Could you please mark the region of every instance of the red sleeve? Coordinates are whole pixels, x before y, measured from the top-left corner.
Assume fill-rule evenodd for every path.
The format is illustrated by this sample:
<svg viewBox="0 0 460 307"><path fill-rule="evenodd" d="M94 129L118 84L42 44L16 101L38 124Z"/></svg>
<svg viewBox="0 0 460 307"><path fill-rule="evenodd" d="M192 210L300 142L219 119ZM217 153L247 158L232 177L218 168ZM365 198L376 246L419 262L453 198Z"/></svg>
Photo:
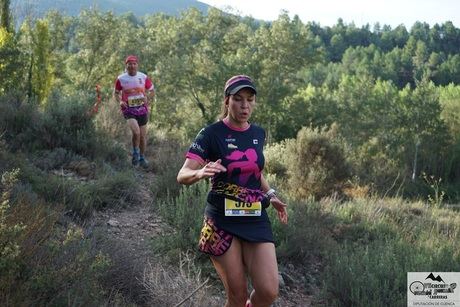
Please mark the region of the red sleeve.
<svg viewBox="0 0 460 307"><path fill-rule="evenodd" d="M154 86L151 80L149 80L151 79L147 77L145 83L145 89L150 91L153 90L154 90Z"/></svg>
<svg viewBox="0 0 460 307"><path fill-rule="evenodd" d="M120 91L122 91L122 88L121 83L119 79L117 79L115 83L115 90Z"/></svg>

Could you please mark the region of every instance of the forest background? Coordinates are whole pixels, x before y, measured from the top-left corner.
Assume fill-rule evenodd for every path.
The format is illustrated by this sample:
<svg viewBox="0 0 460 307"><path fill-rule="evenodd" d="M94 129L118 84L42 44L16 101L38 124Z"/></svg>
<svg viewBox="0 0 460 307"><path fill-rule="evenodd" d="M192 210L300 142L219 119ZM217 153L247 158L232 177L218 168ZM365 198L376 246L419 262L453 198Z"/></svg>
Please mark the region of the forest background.
<svg viewBox="0 0 460 307"><path fill-rule="evenodd" d="M432 25L418 21L409 29L377 24L358 28L339 19L331 28L282 14L273 23L239 17L211 8L206 14L194 8L175 16L156 14L139 18L132 14L117 15L92 9L71 18L53 10L41 18L26 18L19 27L14 27L8 0L1 0L0 37L0 171L2 175L0 217L0 302L10 305L25 304L78 305L159 303L164 298L146 288L142 296L134 296L132 286L116 284L110 277L121 268L85 227L95 211L137 205L138 171L129 168L128 134L111 96L115 77L124 70L123 60L129 53L138 55L141 69L155 81L156 101L150 106L149 147L155 179L148 185L155 198L149 206L175 229L182 229L152 240L151 248L165 264L174 264L188 251L195 255L194 269L183 277L212 274L212 270L195 248L207 184L181 188L174 180L187 148L201 127L216 120L221 105L223 83L233 74L248 74L258 86L257 108L252 119L267 130L265 171L269 180L290 204L291 222L286 228L273 221L281 270L294 266L303 288L320 304L347 306L403 306L407 296L406 273L412 271L460 272L460 217L458 213L460 191L460 30L450 22ZM65 169L85 178L62 179Z"/></svg>

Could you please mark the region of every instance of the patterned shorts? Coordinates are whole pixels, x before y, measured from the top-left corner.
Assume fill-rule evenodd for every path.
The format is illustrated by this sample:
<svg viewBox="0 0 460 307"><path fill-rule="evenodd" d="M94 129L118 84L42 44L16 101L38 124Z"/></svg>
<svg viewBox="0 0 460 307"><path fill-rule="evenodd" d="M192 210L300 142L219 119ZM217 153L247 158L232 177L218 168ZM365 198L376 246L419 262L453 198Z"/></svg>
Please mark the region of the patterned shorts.
<svg viewBox="0 0 460 307"><path fill-rule="evenodd" d="M224 254L229 248L232 242L233 236L221 229L218 229L214 224L214 219L205 216L199 242L199 251L215 256L219 256Z"/></svg>

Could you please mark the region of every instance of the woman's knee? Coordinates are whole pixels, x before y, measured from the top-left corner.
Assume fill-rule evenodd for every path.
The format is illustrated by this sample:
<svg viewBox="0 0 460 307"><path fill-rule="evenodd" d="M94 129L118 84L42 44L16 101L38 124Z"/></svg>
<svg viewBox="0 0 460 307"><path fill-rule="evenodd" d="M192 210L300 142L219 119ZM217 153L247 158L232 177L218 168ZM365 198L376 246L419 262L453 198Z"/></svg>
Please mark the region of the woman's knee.
<svg viewBox="0 0 460 307"><path fill-rule="evenodd" d="M278 296L279 292L279 287L278 283L268 283L266 284L260 285L256 288L254 289L257 296L262 301L267 304L270 304L275 301Z"/></svg>
<svg viewBox="0 0 460 307"><path fill-rule="evenodd" d="M244 306L246 301L248 298L248 293L246 289L241 289L241 287L240 287L232 289L230 287L227 292L227 296L230 303L235 306Z"/></svg>
<svg viewBox="0 0 460 307"><path fill-rule="evenodd" d="M227 282L226 288L228 299L231 303L237 306L243 306L246 301L248 297L247 283L246 279L243 274L240 278L236 278L228 279Z"/></svg>

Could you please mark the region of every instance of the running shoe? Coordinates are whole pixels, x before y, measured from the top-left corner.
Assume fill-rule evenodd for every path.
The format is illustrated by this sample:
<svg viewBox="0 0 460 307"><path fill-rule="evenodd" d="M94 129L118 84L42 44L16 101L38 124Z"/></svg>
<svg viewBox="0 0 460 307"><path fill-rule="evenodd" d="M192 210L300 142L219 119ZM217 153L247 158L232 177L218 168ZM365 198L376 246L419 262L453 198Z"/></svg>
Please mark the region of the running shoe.
<svg viewBox="0 0 460 307"><path fill-rule="evenodd" d="M145 158L146 157L141 156L139 160L139 165L144 168L148 168L149 163L148 162Z"/></svg>
<svg viewBox="0 0 460 307"><path fill-rule="evenodd" d="M133 152L132 157L132 165L135 167L139 166L140 161L139 154L140 153L137 153Z"/></svg>

